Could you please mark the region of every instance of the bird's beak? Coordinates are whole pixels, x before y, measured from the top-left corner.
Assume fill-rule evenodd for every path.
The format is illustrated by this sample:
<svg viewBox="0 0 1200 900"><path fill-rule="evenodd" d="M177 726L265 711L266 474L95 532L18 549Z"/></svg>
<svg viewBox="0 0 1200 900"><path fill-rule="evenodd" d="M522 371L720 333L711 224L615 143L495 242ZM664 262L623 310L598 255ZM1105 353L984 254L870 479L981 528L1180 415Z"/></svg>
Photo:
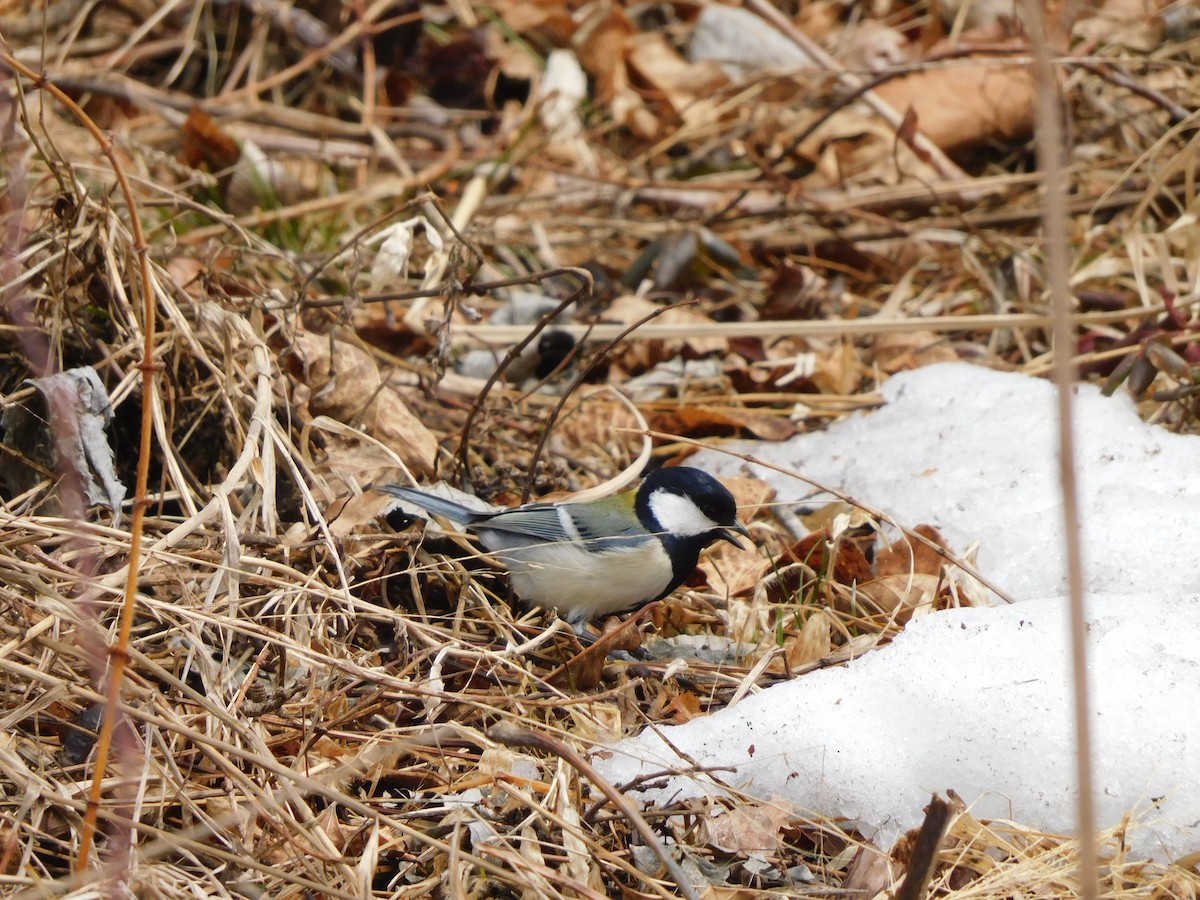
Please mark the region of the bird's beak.
<svg viewBox="0 0 1200 900"><path fill-rule="evenodd" d="M748 530L742 523L735 521L733 525L725 529L721 529L719 536L721 540L723 540L741 549L745 549L744 545L732 534L735 532L744 537L749 538L749 534Z"/></svg>

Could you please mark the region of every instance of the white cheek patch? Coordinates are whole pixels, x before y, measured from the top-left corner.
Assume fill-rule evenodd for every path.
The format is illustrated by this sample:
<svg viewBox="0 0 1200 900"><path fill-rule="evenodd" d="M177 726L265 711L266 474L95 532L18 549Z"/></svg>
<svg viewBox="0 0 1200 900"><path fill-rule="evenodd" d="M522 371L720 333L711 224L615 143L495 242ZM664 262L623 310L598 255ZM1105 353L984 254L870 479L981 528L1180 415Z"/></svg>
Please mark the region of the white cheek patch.
<svg viewBox="0 0 1200 900"><path fill-rule="evenodd" d="M699 535L721 527L720 523L715 522L702 512L690 498L660 489L651 494L648 503L651 512L665 533L687 536Z"/></svg>

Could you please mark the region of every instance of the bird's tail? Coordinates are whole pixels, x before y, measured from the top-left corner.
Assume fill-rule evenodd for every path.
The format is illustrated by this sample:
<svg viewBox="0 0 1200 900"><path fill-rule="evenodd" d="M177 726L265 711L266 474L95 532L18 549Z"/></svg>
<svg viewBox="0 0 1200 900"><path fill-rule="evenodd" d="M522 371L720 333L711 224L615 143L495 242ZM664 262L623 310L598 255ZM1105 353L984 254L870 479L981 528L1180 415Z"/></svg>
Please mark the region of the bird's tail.
<svg viewBox="0 0 1200 900"><path fill-rule="evenodd" d="M472 509L463 504L421 490L395 485L375 485L374 489L397 497L433 514L438 515L458 524L470 524L486 517L488 513L478 510Z"/></svg>

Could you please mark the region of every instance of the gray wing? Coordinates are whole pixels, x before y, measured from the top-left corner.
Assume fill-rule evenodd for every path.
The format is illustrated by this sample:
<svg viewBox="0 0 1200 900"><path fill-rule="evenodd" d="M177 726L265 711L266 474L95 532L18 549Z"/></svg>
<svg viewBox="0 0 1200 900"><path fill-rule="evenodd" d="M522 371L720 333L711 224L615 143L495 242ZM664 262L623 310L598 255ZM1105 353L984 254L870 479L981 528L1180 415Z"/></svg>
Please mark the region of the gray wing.
<svg viewBox="0 0 1200 900"><path fill-rule="evenodd" d="M589 551L599 552L641 542L645 537L633 512L631 502L615 497L588 504L558 504L536 503L492 512L476 510L451 500L412 488L390 485L381 485L376 488L456 523L467 526L485 538L484 543L494 549L509 548L527 543L582 542ZM496 540L488 541L484 533L490 533ZM564 516L570 524L564 528Z"/></svg>
<svg viewBox="0 0 1200 900"><path fill-rule="evenodd" d="M530 504L525 506L502 511L493 515L481 518L474 522L476 530L485 530L517 536L530 538L537 541L556 542L575 540L577 536L568 532L563 526L558 507L550 504Z"/></svg>
<svg viewBox="0 0 1200 900"><path fill-rule="evenodd" d="M618 496L590 503L532 504L500 512L475 524L475 530L486 530L548 542L580 542L590 552L600 552L640 542L646 535L633 511L631 498Z"/></svg>

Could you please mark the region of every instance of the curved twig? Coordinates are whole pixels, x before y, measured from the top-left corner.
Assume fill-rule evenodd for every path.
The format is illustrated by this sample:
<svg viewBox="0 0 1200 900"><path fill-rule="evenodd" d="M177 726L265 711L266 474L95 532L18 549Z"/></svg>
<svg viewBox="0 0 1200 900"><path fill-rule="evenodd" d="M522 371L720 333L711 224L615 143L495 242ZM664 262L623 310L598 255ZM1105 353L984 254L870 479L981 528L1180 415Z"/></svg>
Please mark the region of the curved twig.
<svg viewBox="0 0 1200 900"><path fill-rule="evenodd" d="M594 288L594 282L590 272L585 269L573 267L564 267L537 272L535 276L474 284L470 286L470 292L479 295L497 288L545 280L556 275L570 275L580 278L583 283L551 311L542 317L527 334L512 347L494 371L487 379L475 399L463 425L457 455L465 478L469 478L469 453L471 429L487 395L508 367L533 340L563 311L583 297L589 296ZM534 464L537 458L535 453Z"/></svg>
<svg viewBox="0 0 1200 900"><path fill-rule="evenodd" d="M582 368L551 412L531 459L529 469L529 477L521 499L523 503L529 498L538 461L543 453L552 430L570 396L601 362L606 359L613 349L627 337L645 324L660 316L669 310L676 309L695 304L697 299L690 299L678 303L658 308L625 328L596 353L586 366Z"/></svg>
<svg viewBox="0 0 1200 900"><path fill-rule="evenodd" d="M663 864L678 888L681 895L689 900L698 900L698 896L693 886L644 818L622 794L610 783L601 777L594 767L570 746L547 735L518 727L508 722L500 722L487 730L487 737L507 746L532 747L554 755L564 760L595 785L625 817Z"/></svg>

